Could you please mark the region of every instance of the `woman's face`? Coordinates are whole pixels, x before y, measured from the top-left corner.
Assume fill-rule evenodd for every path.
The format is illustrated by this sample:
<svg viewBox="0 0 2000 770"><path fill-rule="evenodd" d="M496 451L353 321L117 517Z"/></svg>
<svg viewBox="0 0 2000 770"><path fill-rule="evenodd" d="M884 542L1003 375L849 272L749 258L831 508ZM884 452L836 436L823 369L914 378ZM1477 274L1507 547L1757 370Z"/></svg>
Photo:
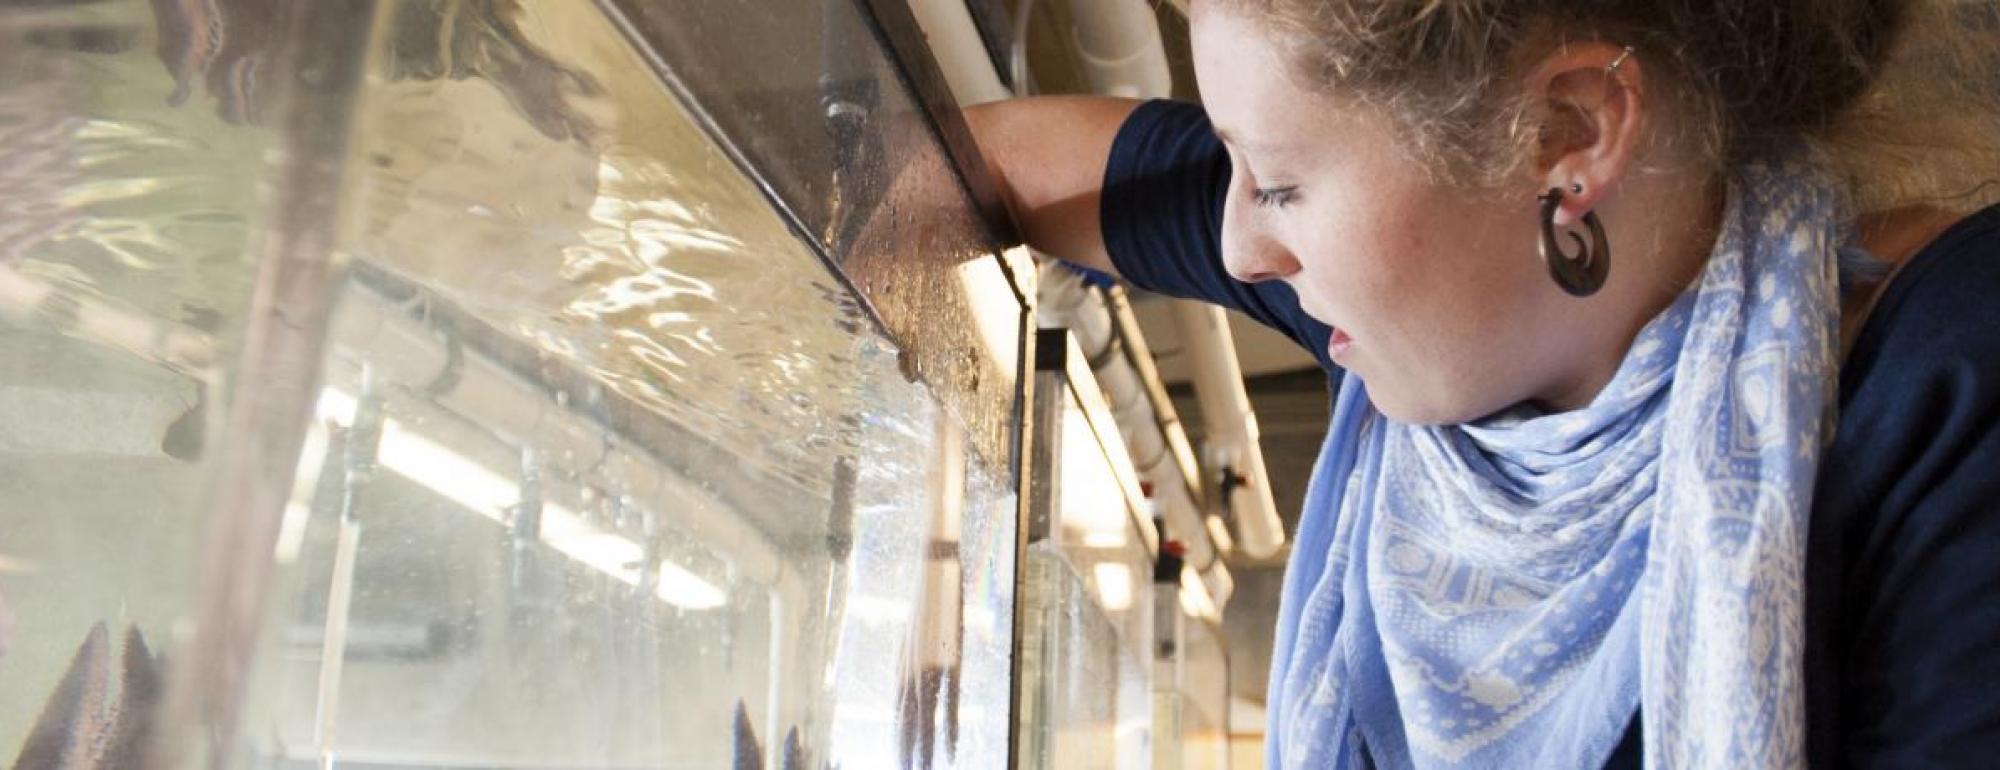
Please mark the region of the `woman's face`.
<svg viewBox="0 0 2000 770"><path fill-rule="evenodd" d="M1523 174L1517 189L1473 191L1437 184L1402 149L1404 141L1385 114L1297 84L1258 25L1209 0L1195 3L1192 22L1195 66L1206 109L1228 148L1233 170L1224 217L1222 247L1228 270L1241 281L1282 280L1295 289L1306 312L1337 330L1330 351L1336 363L1364 378L1375 405L1391 418L1413 423L1448 423L1472 420L1525 400L1558 399L1575 364L1579 302L1554 285L1538 255L1538 179Z"/></svg>

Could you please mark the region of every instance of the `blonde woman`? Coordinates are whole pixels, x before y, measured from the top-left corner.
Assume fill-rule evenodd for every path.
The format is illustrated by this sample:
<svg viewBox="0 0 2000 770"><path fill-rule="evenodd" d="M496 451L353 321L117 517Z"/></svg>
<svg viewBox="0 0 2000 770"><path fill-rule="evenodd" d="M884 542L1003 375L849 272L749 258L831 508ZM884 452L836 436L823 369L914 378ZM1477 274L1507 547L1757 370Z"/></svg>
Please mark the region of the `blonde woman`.
<svg viewBox="0 0 2000 770"><path fill-rule="evenodd" d="M1194 0L1190 18L1202 106L1058 98L988 105L969 118L1030 243L1143 288L1231 306L1292 336L1338 378L1338 396L1288 570L1269 690L1271 768L1990 767L2000 763L2000 208L1992 208L1996 83L1981 58L2000 50L1992 4L1865 0Z"/></svg>

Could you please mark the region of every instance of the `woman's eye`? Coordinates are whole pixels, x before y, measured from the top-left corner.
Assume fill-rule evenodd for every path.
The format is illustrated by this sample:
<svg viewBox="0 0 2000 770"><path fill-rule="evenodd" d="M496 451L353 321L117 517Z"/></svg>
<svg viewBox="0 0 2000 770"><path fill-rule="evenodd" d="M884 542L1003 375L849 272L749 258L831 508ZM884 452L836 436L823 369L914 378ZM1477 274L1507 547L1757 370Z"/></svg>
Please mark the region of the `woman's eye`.
<svg viewBox="0 0 2000 770"><path fill-rule="evenodd" d="M1253 188L1252 194L1255 205L1262 207L1283 207L1294 202L1297 196L1297 186L1288 186L1277 188Z"/></svg>

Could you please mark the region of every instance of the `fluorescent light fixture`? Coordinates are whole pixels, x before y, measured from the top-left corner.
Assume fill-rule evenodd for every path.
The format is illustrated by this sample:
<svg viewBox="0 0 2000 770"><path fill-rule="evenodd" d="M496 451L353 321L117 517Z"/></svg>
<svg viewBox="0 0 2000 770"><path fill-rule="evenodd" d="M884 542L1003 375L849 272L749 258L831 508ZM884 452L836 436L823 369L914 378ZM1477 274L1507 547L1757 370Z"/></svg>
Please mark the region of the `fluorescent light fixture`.
<svg viewBox="0 0 2000 770"><path fill-rule="evenodd" d="M1094 565L1093 572L1101 601L1107 611L1118 612L1131 608L1133 596L1132 570L1124 564L1112 562L1103 562Z"/></svg>
<svg viewBox="0 0 2000 770"><path fill-rule="evenodd" d="M1120 548L1128 543L1131 528L1124 493L1096 435L1082 413L1072 400L1065 405L1062 428L1060 498L1062 527L1080 533L1083 546L1091 548Z"/></svg>
<svg viewBox="0 0 2000 770"><path fill-rule="evenodd" d="M317 489L329 442L328 432L320 422L327 419L327 414L337 410L339 405L328 401L324 390L317 410L322 418L309 428L304 439L290 498L284 509L274 555L278 564L290 564L295 562L303 547L306 527L310 517L310 503ZM353 410L351 404L346 411L350 416Z"/></svg>
<svg viewBox="0 0 2000 770"><path fill-rule="evenodd" d="M661 600L692 610L702 610L720 607L726 603L726 596L717 587L671 562L662 560L657 595Z"/></svg>
<svg viewBox="0 0 2000 770"><path fill-rule="evenodd" d="M968 629L989 633L997 630L999 615L990 608L968 602L965 609L965 624Z"/></svg>
<svg viewBox="0 0 2000 770"><path fill-rule="evenodd" d="M509 510L521 500L518 484L481 464L405 428L396 420L386 419L376 457L380 465L498 524L508 524ZM632 539L597 527L569 508L546 502L541 510L540 537L548 546L578 562L636 588L645 551ZM720 588L671 561L661 560L656 596L663 601L690 610L712 609L726 604L726 595ZM330 387L323 391L319 407L321 417L351 424L356 406L355 397Z"/></svg>
<svg viewBox="0 0 2000 770"><path fill-rule="evenodd" d="M1214 605L1206 588L1199 579L1194 570L1184 567L1181 576L1180 602L1183 610L1188 616L1219 620L1219 614Z"/></svg>
<svg viewBox="0 0 2000 770"><path fill-rule="evenodd" d="M377 458L379 464L468 509L499 523L506 523L508 509L519 502L519 489L515 482L433 441L405 430L394 420L384 422Z"/></svg>
<svg viewBox="0 0 2000 770"><path fill-rule="evenodd" d="M322 390L316 409L317 416L321 419L334 421L344 425L351 425L357 406L357 399L343 391L333 388L327 388Z"/></svg>
<svg viewBox="0 0 2000 770"><path fill-rule="evenodd" d="M853 594L846 599L845 610L849 616L872 622L888 624L901 624L907 622L914 609L913 603L904 599L865 594Z"/></svg>
<svg viewBox="0 0 2000 770"><path fill-rule="evenodd" d="M1020 340L1019 321L1022 311L1020 300L1013 294L1012 284L998 261L991 259L975 259L959 265L955 272L978 334L979 340L990 361L1003 362L1010 366L1017 356ZM1018 256L1023 265L1030 261Z"/></svg>
<svg viewBox="0 0 2000 770"><path fill-rule="evenodd" d="M281 521L279 534L274 551L276 561L281 564L295 563L303 548L306 524L310 516L310 507L296 498L286 504Z"/></svg>

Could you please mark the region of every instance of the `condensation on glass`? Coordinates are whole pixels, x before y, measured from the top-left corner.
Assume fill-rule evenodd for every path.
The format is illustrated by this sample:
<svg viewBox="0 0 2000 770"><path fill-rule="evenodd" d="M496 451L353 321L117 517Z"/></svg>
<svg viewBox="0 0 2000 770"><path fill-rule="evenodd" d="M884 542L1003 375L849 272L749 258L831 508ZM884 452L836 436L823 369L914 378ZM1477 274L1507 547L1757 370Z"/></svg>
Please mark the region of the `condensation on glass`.
<svg viewBox="0 0 2000 770"><path fill-rule="evenodd" d="M1058 331L1045 331L1037 345L1065 345L1067 353L1058 364L1051 355L1037 375L1033 427L1038 432L1029 507L1030 539L1022 600L1023 767L1071 769L1150 768L1154 770L1225 770L1229 767L1228 658L1211 594L1190 564L1163 573L1154 566L1172 532L1161 532L1143 507L1144 494L1108 406L1080 352Z"/></svg>
<svg viewBox="0 0 2000 770"><path fill-rule="evenodd" d="M1023 768L1043 770L1107 770L1153 767L1154 716L1151 649L1154 637L1153 562L1156 535L1133 508L1141 496L1122 441L1080 353L1070 344L1063 368L1037 380L1035 425L1049 469L1040 468L1035 503L1044 509L1030 518L1041 523L1028 550L1022 609Z"/></svg>
<svg viewBox="0 0 2000 770"><path fill-rule="evenodd" d="M945 126L930 120L922 97L903 85L912 78L878 39L879 22L868 14L872 0L599 0L665 63L671 85L686 94L787 205L798 227L821 245L905 348L907 368L935 384L940 404L967 424L968 439L984 454L1002 457L1009 449L1018 390L1019 298L1007 291L1006 267L1017 284L1032 281L1032 265L982 259L992 240L961 174L984 174L983 162L961 170L936 137ZM980 200L994 204L990 189Z"/></svg>
<svg viewBox="0 0 2000 770"><path fill-rule="evenodd" d="M730 142L705 130L718 107L688 104L610 7L560 0L224 0L196 3L108 0L0 5L0 759L22 769L121 765L432 767L999 767L1006 759L1016 494L1006 455L1022 312L959 190L918 205L882 170L862 192L896 203L849 214L843 242L807 230L783 191L825 185L749 176ZM841 245L924 261L929 278L888 303L910 319L961 321L912 346L865 281L860 294L820 256ZM898 135L895 153L914 168L943 157L923 131ZM950 167L918 169L936 186Z"/></svg>

